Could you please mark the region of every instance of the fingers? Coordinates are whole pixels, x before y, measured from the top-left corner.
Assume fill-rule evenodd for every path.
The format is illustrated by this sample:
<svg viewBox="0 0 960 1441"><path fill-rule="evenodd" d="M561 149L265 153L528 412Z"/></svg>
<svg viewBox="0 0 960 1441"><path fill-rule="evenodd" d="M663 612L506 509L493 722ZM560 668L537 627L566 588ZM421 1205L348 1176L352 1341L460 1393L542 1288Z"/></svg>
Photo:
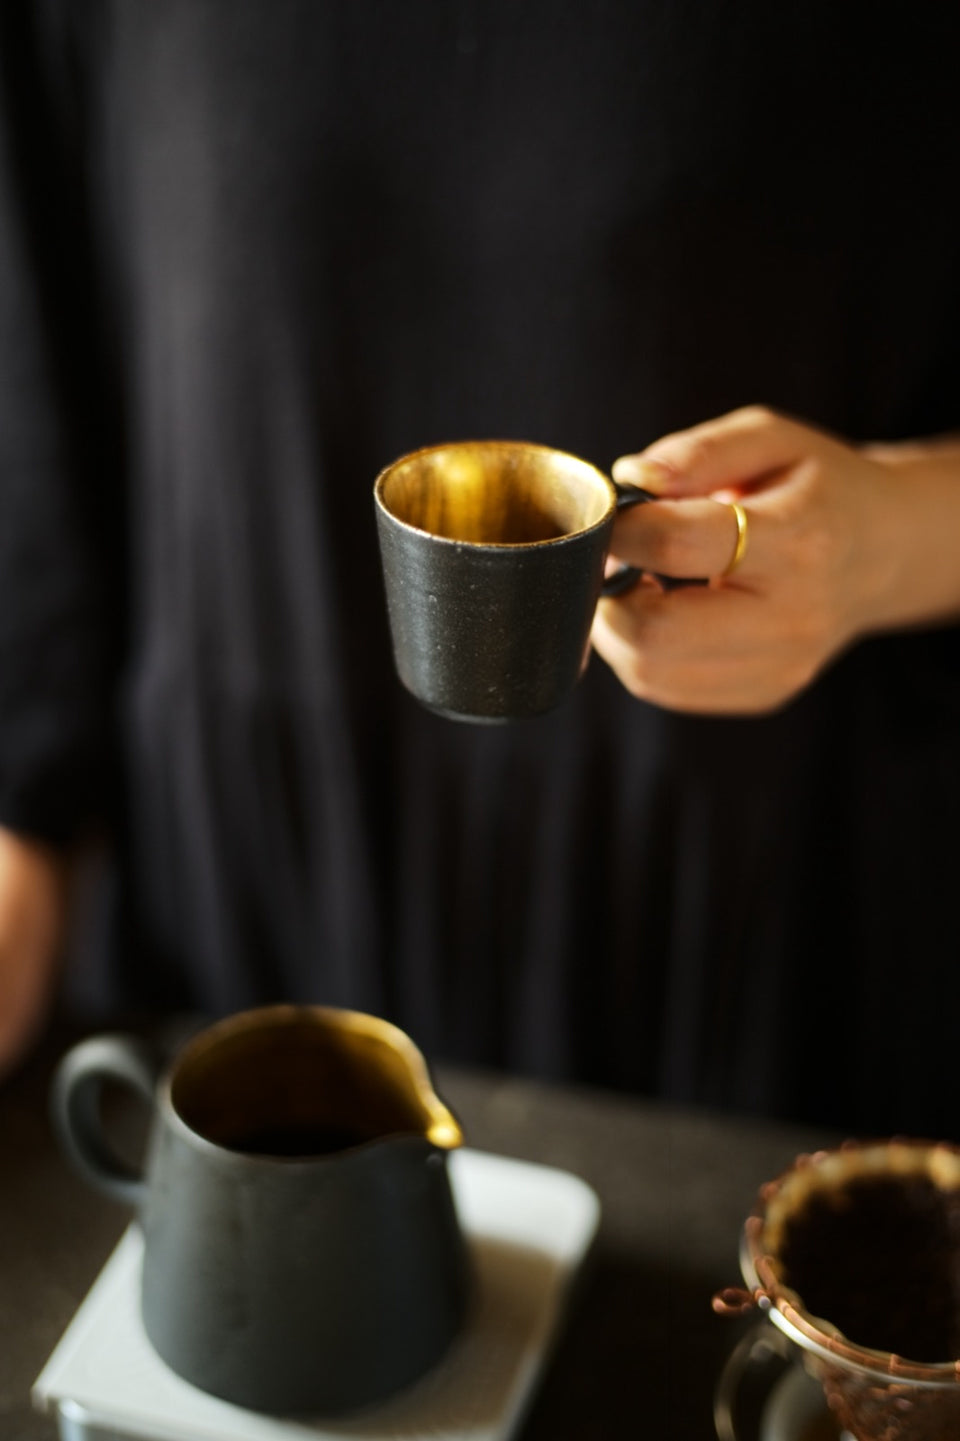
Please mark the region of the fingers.
<svg viewBox="0 0 960 1441"><path fill-rule="evenodd" d="M739 534L737 517L731 504L717 500L696 498L682 501L665 500L621 512L615 527L612 548L617 558L654 574L680 578L709 578L722 576L736 553ZM736 571L738 582L746 584L759 568L756 563L762 554L762 532L765 528L764 518L753 515L745 504L747 532L746 545Z"/></svg>
<svg viewBox="0 0 960 1441"><path fill-rule="evenodd" d="M830 446L829 438L765 408L751 405L722 417L658 439L642 453L620 457L613 465L613 476L619 483L636 484L661 496L707 495L722 490L748 488L764 477L791 466L819 445Z"/></svg>
<svg viewBox="0 0 960 1441"><path fill-rule="evenodd" d="M632 694L667 708L700 713L750 714L772 710L800 692L852 638L873 626L879 598L889 593L889 543L878 539L874 515L886 470L829 435L755 406L659 440L639 455L621 457L613 469L617 483L638 483L658 496L654 503L622 510L615 521L611 548L616 556L657 577L721 579L708 587L662 589L651 582L599 605L593 633L594 645ZM738 511L746 520L745 546L738 552Z"/></svg>
<svg viewBox="0 0 960 1441"><path fill-rule="evenodd" d="M804 635L771 616L763 600L749 592L725 588L721 591L685 590L664 595L652 589L632 592L628 602L604 600L599 605L592 633L593 646L632 695L671 710L703 714L763 714L779 707L810 683L815 670Z"/></svg>

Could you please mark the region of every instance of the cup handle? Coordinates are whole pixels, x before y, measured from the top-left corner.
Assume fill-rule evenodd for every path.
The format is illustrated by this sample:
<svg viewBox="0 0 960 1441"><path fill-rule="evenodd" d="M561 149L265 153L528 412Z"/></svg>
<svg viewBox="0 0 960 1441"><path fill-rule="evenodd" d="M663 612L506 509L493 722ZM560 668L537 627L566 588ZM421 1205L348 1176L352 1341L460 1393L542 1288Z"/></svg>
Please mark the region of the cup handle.
<svg viewBox="0 0 960 1441"><path fill-rule="evenodd" d="M635 585L643 573L642 569L625 563L602 582L601 596L614 597L624 594ZM618 511L657 499L653 494L639 487L613 483L617 494L616 505ZM693 585L705 585L709 582L705 579L690 579L656 575L655 577L662 587L667 590Z"/></svg>
<svg viewBox="0 0 960 1441"><path fill-rule="evenodd" d="M776 1357L784 1369L791 1363L790 1346L788 1341L768 1323L760 1323L741 1338L731 1354L719 1378L714 1395L714 1425L718 1441L741 1441L741 1433L737 1426L737 1402L751 1367L758 1363L765 1363L771 1356Z"/></svg>
<svg viewBox="0 0 960 1441"><path fill-rule="evenodd" d="M148 1047L136 1038L117 1035L94 1036L72 1048L59 1064L52 1081L51 1106L53 1125L67 1157L88 1183L111 1198L136 1207L144 1200L146 1187L143 1175L122 1160L106 1136L100 1113L100 1098L105 1081L116 1081L139 1094L153 1109L158 1067Z"/></svg>

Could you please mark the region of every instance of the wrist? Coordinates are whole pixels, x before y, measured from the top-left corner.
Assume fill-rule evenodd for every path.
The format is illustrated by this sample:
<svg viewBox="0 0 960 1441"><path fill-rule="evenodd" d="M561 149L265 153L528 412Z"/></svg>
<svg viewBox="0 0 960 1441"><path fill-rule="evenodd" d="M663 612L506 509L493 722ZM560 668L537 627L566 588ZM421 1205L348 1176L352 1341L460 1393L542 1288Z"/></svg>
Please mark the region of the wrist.
<svg viewBox="0 0 960 1441"><path fill-rule="evenodd" d="M954 623L960 619L960 444L955 439L865 447L861 453L875 466L876 487L871 519L871 549L875 557L877 581L869 597L864 630L871 633Z"/></svg>

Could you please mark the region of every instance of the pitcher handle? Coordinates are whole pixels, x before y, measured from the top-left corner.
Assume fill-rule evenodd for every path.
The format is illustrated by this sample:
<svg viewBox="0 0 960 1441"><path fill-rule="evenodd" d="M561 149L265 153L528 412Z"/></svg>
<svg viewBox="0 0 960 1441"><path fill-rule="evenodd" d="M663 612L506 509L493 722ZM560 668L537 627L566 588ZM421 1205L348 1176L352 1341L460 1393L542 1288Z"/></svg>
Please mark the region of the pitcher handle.
<svg viewBox="0 0 960 1441"><path fill-rule="evenodd" d="M137 1038L119 1035L94 1036L69 1050L54 1074L51 1096L51 1111L54 1128L69 1160L91 1186L115 1200L139 1208L146 1190L143 1174L122 1159L106 1135L100 1113L100 1099L105 1081L115 1081L136 1093L153 1108L159 1066L149 1048Z"/></svg>

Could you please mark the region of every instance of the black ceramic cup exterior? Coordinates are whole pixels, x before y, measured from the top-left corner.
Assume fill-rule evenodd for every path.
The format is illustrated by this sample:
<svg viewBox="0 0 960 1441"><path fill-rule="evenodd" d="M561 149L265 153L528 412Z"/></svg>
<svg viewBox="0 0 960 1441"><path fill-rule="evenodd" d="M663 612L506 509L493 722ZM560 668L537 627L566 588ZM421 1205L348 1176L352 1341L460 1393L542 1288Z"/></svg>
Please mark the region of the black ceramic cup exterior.
<svg viewBox="0 0 960 1441"><path fill-rule="evenodd" d="M468 1257L449 1185L446 1156L462 1141L459 1125L432 1090L424 1060L407 1036L379 1018L325 1008L278 1006L233 1016L193 1038L159 1079L146 1049L130 1037L100 1036L77 1046L63 1059L54 1081L53 1114L65 1150L88 1180L110 1196L138 1205L144 1236L141 1308L145 1330L158 1354L184 1379L212 1394L250 1409L280 1414L336 1415L375 1403L417 1379L439 1361L461 1327L469 1292ZM99 1092L108 1079L136 1088L155 1110L144 1175L133 1174L116 1158L99 1120Z"/></svg>
<svg viewBox="0 0 960 1441"><path fill-rule="evenodd" d="M549 447L515 441L473 441L430 447L400 458L378 475L374 493L382 563L395 662L402 684L427 707L449 718L496 723L540 715L559 705L574 688L587 662L593 616L600 593L618 594L639 575L627 568L605 584L604 567L616 510L652 498L638 488L620 487L590 463Z"/></svg>

